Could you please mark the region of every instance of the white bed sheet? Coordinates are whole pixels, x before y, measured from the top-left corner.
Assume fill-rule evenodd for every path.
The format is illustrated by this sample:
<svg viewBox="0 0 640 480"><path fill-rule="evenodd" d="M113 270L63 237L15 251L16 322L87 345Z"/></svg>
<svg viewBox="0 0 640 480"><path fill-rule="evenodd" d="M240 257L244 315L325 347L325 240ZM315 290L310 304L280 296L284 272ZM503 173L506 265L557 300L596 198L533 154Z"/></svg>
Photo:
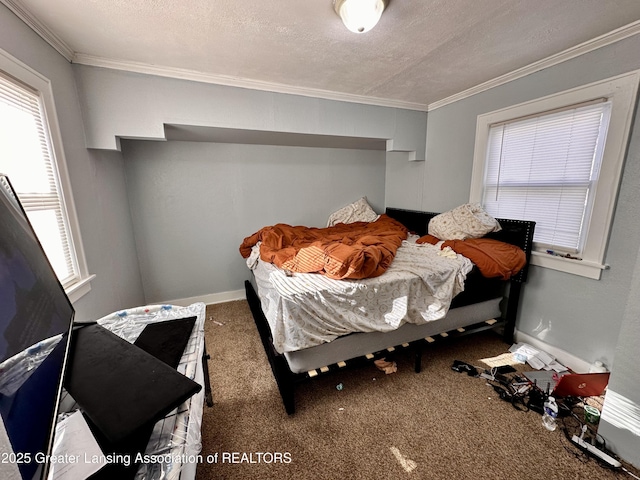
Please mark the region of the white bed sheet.
<svg viewBox="0 0 640 480"><path fill-rule="evenodd" d="M470 260L449 250L444 252L437 247L429 244L419 245L411 241L404 241L388 270L379 277L361 280L333 280L318 274L289 273L256 258L258 246L254 247L254 254L246 262L252 267L265 315L270 325L274 346L279 353L296 351L329 342L340 336L355 332L387 332L398 328L406 323L422 324L443 318L447 314L452 298L464 289L464 282L473 265Z"/></svg>

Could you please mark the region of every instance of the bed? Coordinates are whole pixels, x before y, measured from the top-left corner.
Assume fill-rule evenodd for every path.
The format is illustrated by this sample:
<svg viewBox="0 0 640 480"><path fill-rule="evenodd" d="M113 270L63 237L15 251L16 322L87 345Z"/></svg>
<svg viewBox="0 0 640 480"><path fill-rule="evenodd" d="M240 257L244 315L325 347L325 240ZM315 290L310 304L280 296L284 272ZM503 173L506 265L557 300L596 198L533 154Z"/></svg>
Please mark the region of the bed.
<svg viewBox="0 0 640 480"><path fill-rule="evenodd" d="M202 389L156 423L146 448L143 454L155 460L138 464L133 463L134 470L98 471L98 478L134 478L138 480L187 480L195 478L196 468L201 461L201 426L204 404L213 405L209 380L206 349L204 335L204 325L206 314L205 303L195 303L186 307L167 305L150 305L116 311L98 320L98 324L131 343L138 337L146 325L188 317L196 317L196 321L177 368L179 372L201 385ZM80 408L68 392L64 391L61 403L60 421ZM117 459L111 467L121 467Z"/></svg>
<svg viewBox="0 0 640 480"><path fill-rule="evenodd" d="M489 233L484 237L520 247L526 260L523 268L506 280L499 277L486 279L469 260L459 255L449 255L448 263L456 263L453 270L438 276L445 278L437 290L423 290L424 283L434 283L409 264L421 262L408 257L403 261L405 250L424 250L413 245L415 238L426 235L429 223L438 213L387 208L384 216L398 222L415 235L402 242L386 271L375 278L339 280L312 273L294 273L261 260L254 260L251 277L245 284L247 299L287 413L295 413L294 391L297 384L334 371L383 358L398 349L406 349L414 355L416 372L420 372L424 345L489 329L499 331L506 342L512 343L522 286L526 281L535 223L521 220L497 219L502 230ZM390 297L387 307L377 306L376 302L385 295ZM437 268L445 261L431 256ZM342 331L343 321L354 327Z"/></svg>

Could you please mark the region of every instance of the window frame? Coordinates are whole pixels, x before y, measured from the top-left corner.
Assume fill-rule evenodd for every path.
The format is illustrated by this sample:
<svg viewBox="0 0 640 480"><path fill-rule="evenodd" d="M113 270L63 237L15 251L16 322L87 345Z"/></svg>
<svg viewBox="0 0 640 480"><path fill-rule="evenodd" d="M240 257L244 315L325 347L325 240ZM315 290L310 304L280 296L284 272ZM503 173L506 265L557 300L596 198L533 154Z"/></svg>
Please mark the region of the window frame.
<svg viewBox="0 0 640 480"><path fill-rule="evenodd" d="M608 267L604 262L610 232L632 124L636 106L636 99L640 74L640 69L631 72L494 111L479 115L477 119L473 166L469 202L481 202L484 188L485 167L490 127L494 124L508 121L602 98L612 102L611 112L599 179L595 190L593 206L589 216L580 260L569 259L547 254L544 249L534 249L530 264L600 280L602 270Z"/></svg>
<svg viewBox="0 0 640 480"><path fill-rule="evenodd" d="M63 205L66 210L70 240L70 247L74 249L78 278L72 283L65 286L65 292L72 303L77 301L91 290L91 280L96 276L89 273L72 192L60 128L58 121L51 82L45 77L0 48L0 70L21 82L39 94L43 113L43 121L49 130L50 146L58 176L58 184Z"/></svg>

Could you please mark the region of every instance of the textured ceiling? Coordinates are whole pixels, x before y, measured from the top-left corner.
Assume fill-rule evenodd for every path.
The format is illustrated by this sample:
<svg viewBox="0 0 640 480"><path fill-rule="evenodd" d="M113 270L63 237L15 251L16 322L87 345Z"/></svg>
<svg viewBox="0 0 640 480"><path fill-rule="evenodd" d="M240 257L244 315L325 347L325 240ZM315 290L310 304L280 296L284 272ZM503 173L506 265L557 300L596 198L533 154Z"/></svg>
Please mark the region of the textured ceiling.
<svg viewBox="0 0 640 480"><path fill-rule="evenodd" d="M88 58L198 72L208 75L263 82L263 88L281 91L283 86L371 98L426 106L640 20L640 0L391 0L378 26L366 34L358 35L348 31L333 10L332 0L52 0L1 0L26 10L76 54L75 61L86 63Z"/></svg>

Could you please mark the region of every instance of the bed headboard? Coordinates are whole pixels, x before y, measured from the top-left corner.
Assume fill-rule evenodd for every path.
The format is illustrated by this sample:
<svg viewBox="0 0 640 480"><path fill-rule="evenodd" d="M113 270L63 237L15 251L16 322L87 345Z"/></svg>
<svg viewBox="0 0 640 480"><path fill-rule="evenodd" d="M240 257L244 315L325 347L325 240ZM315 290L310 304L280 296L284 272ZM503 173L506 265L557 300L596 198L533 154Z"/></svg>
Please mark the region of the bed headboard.
<svg viewBox="0 0 640 480"><path fill-rule="evenodd" d="M491 238L515 245L523 249L526 255L527 261L527 265L515 276L511 278L512 282L524 283L527 278L529 264L533 243L533 235L535 226L535 222L531 221L504 219L497 219L503 229L498 232L492 232L485 237ZM429 221L439 213L425 212L392 208L386 208L386 214L404 225L411 231L421 236L426 234Z"/></svg>

